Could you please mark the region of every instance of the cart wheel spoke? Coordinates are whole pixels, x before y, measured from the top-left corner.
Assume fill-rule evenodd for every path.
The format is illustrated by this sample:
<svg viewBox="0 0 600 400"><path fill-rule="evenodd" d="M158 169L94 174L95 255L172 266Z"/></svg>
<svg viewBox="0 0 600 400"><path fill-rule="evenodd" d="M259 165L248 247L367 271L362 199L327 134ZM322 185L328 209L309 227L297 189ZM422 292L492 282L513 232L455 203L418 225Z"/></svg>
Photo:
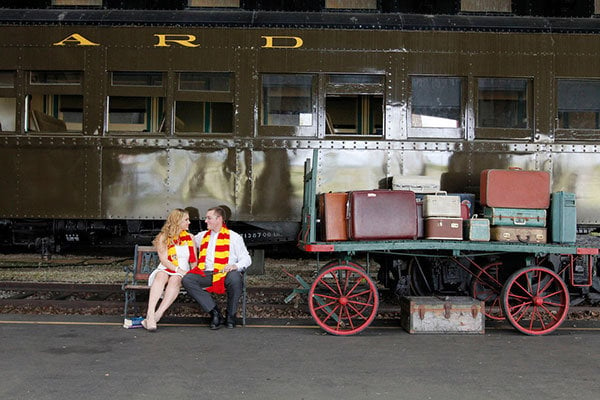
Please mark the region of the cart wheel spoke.
<svg viewBox="0 0 600 400"><path fill-rule="evenodd" d="M504 320L505 318L501 305L500 296L502 285L500 282L500 268L502 264L499 261L485 266L475 275L471 285L471 289L472 297L478 300L485 302L484 313L487 318L498 320Z"/></svg>
<svg viewBox="0 0 600 400"><path fill-rule="evenodd" d="M531 335L542 335L552 332L560 326L568 314L569 300L569 294L565 282L553 271L545 267L531 266L515 272L507 281L501 295L503 309L507 319L515 328L523 333Z"/></svg>
<svg viewBox="0 0 600 400"><path fill-rule="evenodd" d="M336 335L349 335L357 333L368 327L376 316L378 307L379 299L376 286L372 280L361 267L355 264L350 263L346 264L330 264L325 268L321 269L309 292L309 308L312 316L319 326L327 332Z"/></svg>

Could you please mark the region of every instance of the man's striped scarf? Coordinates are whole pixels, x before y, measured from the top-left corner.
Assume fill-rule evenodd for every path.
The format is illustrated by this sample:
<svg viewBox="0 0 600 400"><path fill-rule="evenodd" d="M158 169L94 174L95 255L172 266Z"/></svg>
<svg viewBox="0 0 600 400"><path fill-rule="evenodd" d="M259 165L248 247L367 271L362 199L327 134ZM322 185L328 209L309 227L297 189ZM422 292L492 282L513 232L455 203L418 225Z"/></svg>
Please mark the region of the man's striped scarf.
<svg viewBox="0 0 600 400"><path fill-rule="evenodd" d="M226 274L223 270L228 263L230 251L230 232L224 225L218 234L218 235L215 247L214 260L214 266L212 280L212 286L208 287L206 291L218 294L222 294L225 293L225 287L224 283ZM208 247L212 231L208 230L202 239L199 251L199 261L198 266L188 272L198 274L205 277L205 264Z"/></svg>
<svg viewBox="0 0 600 400"><path fill-rule="evenodd" d="M177 267L179 267L179 263L177 258L176 245L183 246L188 246L189 252L189 263L196 263L196 257L194 249L194 244L192 236L186 231L182 231L179 236L177 240L171 240L167 247L168 260L172 263ZM167 272L175 273L176 271L171 270L167 268Z"/></svg>

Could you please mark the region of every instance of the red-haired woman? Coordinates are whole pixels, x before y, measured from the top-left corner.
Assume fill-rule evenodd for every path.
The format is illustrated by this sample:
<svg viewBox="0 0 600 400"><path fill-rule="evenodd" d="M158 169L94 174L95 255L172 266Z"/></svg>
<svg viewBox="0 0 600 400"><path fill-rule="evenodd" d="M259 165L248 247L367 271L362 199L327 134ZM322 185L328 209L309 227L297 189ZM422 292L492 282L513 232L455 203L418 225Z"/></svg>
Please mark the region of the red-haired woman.
<svg viewBox="0 0 600 400"><path fill-rule="evenodd" d="M149 278L150 292L146 319L142 321L142 325L149 331L156 331L158 322L168 308L175 300L179 293L183 276L192 268L197 265L197 256L193 238L187 231L190 223L188 212L180 208L172 210L160 232L152 242L157 250L160 264L152 273ZM156 307L162 295L162 301L157 310Z"/></svg>

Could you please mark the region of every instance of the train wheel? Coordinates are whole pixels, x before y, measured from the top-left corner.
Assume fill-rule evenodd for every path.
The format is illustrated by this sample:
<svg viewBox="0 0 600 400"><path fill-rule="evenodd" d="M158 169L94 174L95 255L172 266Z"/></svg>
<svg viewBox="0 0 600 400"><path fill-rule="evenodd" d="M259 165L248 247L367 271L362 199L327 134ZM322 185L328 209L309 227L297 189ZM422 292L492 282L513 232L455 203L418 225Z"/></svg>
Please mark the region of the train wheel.
<svg viewBox="0 0 600 400"><path fill-rule="evenodd" d="M483 267L475 276L471 283L472 297L485 303L484 315L488 318L501 321L505 319L505 317L501 305L501 296L502 286L500 281L499 271L502 263L496 262Z"/></svg>
<svg viewBox="0 0 600 400"><path fill-rule="evenodd" d="M510 323L520 332L530 335L541 335L551 333L560 326L568 314L569 302L569 295L568 290L564 282L556 273L549 269L537 266L530 266L517 271L511 275L504 286L501 296L504 314Z"/></svg>
<svg viewBox="0 0 600 400"><path fill-rule="evenodd" d="M360 332L369 326L376 316L379 302L378 292L375 284L363 269L355 264L338 264L321 270L313 283L309 292L309 308L312 316L319 326L328 333L336 335L352 335Z"/></svg>

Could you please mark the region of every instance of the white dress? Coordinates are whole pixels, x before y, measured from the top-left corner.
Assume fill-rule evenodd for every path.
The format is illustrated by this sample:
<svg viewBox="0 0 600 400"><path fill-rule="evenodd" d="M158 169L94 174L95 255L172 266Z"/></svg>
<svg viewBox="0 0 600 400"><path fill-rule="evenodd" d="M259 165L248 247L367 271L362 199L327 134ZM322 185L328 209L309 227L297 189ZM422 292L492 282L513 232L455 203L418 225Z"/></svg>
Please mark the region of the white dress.
<svg viewBox="0 0 600 400"><path fill-rule="evenodd" d="M190 270L189 259L190 254L188 245L176 245L175 247L178 263L178 267L186 271L186 272ZM184 276L179 272L175 273L167 271L167 268L161 264L150 274L148 280L148 285L151 287L156 275L159 271L163 271L170 275L175 275Z"/></svg>

